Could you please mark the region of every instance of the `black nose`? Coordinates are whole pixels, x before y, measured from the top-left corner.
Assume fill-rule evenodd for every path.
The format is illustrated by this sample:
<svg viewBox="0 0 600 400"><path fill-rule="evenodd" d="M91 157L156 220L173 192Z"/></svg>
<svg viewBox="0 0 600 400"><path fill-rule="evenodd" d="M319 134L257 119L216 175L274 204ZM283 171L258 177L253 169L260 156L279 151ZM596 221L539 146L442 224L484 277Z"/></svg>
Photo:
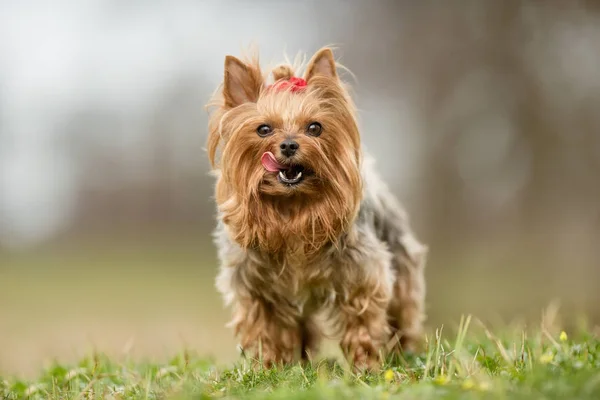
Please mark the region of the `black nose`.
<svg viewBox="0 0 600 400"><path fill-rule="evenodd" d="M287 157L290 157L294 155L299 147L299 145L296 141L289 139L287 139L280 144L280 148L283 155Z"/></svg>

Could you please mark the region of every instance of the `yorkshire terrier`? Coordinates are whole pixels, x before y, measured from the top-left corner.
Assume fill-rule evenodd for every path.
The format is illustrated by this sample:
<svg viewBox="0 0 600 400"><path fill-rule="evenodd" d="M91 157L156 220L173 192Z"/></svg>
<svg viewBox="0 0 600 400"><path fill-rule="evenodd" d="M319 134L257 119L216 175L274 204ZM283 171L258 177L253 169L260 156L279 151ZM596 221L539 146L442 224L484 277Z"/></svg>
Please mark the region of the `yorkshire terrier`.
<svg viewBox="0 0 600 400"><path fill-rule="evenodd" d="M317 350L320 339L326 335L338 336L344 356L357 368L377 368L385 351L413 350L419 342L424 318L424 268L427 248L417 240L410 227L406 213L374 169L374 163L362 150L355 108L345 84L340 79L332 50L324 47L310 59L302 78L295 76L292 65L283 64L272 70L273 83L269 83L256 58L242 61L232 56L225 57L224 80L215 94L209 121L208 153L216 178L216 202L218 206L218 224L215 234L221 265L216 286L233 310L232 325L244 351L250 352L268 366L292 362L299 356L306 361Z"/></svg>

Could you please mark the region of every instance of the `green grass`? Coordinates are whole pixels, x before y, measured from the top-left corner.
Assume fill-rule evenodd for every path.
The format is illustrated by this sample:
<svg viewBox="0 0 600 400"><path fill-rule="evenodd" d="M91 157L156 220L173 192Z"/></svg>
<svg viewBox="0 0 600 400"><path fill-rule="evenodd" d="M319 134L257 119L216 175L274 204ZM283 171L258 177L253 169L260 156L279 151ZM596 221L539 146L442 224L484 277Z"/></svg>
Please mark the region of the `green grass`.
<svg viewBox="0 0 600 400"><path fill-rule="evenodd" d="M529 329L510 327L495 335L480 323L464 318L452 334L445 334L441 328L428 336L423 353L388 358L380 372L355 373L342 361L319 360L304 366L298 365L272 369L254 368L251 360L240 360L237 365L220 367L208 360L183 352L167 364L140 363L112 360L98 353L82 360L76 365L54 365L42 372L37 380L27 381L8 377L0 378L0 399L118 399L197 398L316 399L344 398L385 399L416 399L445 398L454 399L487 398L600 399L600 340L590 329L581 328L568 335L543 323L541 328Z"/></svg>

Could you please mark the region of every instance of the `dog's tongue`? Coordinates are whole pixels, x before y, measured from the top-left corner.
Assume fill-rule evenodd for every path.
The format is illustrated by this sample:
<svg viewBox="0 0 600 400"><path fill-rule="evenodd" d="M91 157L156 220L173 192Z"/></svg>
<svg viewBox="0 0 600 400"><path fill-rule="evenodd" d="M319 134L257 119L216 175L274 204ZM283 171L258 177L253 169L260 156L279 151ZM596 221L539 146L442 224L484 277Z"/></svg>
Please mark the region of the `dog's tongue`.
<svg viewBox="0 0 600 400"><path fill-rule="evenodd" d="M272 172L278 172L281 170L285 169L285 166L278 163L274 155L270 152L265 152L261 157L261 162L263 166L267 171Z"/></svg>

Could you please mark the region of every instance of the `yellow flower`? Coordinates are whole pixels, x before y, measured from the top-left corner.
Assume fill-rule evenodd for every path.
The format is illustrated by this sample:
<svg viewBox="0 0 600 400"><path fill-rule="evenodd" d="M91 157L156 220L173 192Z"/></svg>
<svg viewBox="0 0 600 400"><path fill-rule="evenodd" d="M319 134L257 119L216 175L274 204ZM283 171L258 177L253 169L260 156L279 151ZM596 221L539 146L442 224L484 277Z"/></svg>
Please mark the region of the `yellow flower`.
<svg viewBox="0 0 600 400"><path fill-rule="evenodd" d="M561 342L566 342L568 339L568 337L565 331L562 331L560 334L559 338Z"/></svg>
<svg viewBox="0 0 600 400"><path fill-rule="evenodd" d="M462 384L462 388L466 390L468 390L473 389L475 385L473 381L470 379L466 379Z"/></svg>
<svg viewBox="0 0 600 400"><path fill-rule="evenodd" d="M449 381L447 377L442 375L440 375L434 379L434 382L440 385L446 385Z"/></svg>
<svg viewBox="0 0 600 400"><path fill-rule="evenodd" d="M540 363L544 364L548 364L552 362L554 357L555 356L551 353L546 353L539 357L539 359Z"/></svg>
<svg viewBox="0 0 600 400"><path fill-rule="evenodd" d="M387 369L384 374L384 378L386 382L391 382L394 378L394 373L391 369Z"/></svg>

